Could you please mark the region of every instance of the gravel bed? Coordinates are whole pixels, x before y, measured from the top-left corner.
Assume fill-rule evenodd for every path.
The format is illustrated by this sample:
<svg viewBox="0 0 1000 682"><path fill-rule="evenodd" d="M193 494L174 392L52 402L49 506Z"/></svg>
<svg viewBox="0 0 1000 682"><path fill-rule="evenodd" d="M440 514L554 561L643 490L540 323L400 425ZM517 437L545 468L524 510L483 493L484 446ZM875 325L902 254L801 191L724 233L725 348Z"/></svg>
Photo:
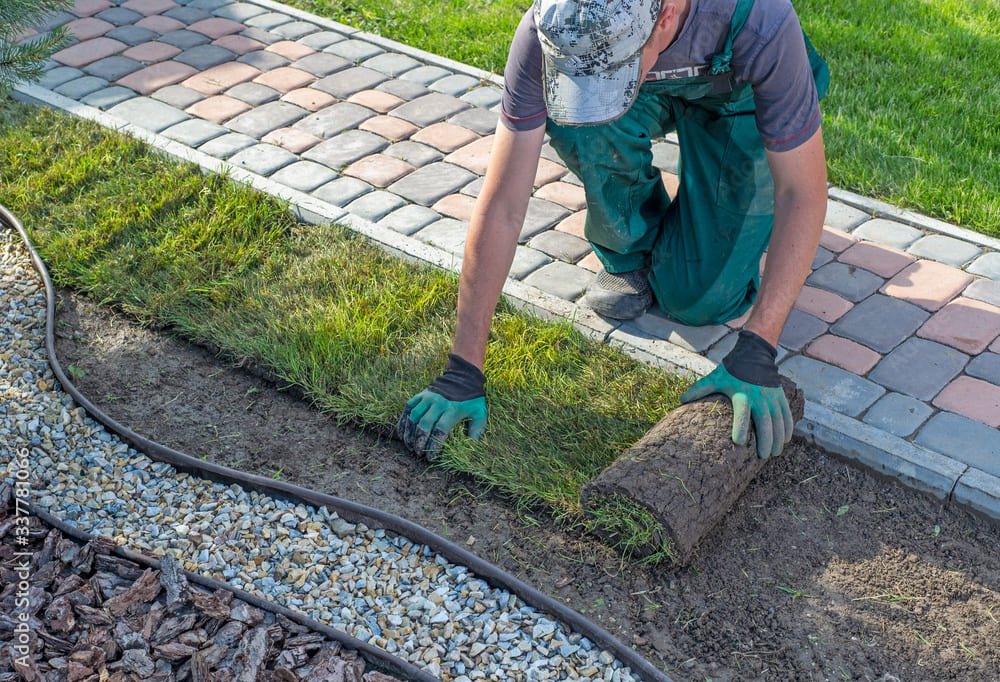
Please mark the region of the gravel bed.
<svg viewBox="0 0 1000 682"><path fill-rule="evenodd" d="M334 513L190 476L134 450L87 416L58 385L48 365L45 350L45 289L16 233L0 225L0 440L5 480L14 481L16 456L28 455L33 501L60 519L137 551L172 556L185 568L277 602L385 650L447 681L580 679L614 681L639 678L607 652L502 589L495 588L426 547L382 530L349 523Z"/></svg>

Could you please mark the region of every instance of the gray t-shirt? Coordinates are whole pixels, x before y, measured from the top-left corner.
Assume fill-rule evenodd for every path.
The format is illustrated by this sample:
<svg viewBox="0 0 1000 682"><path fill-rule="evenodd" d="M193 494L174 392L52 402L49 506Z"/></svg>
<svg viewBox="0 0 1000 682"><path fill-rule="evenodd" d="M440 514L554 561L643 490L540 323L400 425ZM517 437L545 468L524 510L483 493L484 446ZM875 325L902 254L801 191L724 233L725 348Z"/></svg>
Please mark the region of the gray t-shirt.
<svg viewBox="0 0 1000 682"><path fill-rule="evenodd" d="M756 122L765 147L773 151L788 151L805 142L819 128L821 119L816 88L806 51L800 24L789 0L756 0L744 25L734 41L731 65L735 84L750 83L753 91ZM676 40L660 54L646 81L683 78L707 74L712 57L723 49L737 0L692 0L689 16ZM532 12L528 10L522 19L514 35L505 69L501 121L512 130L529 130L544 125L546 118L542 79L542 53Z"/></svg>

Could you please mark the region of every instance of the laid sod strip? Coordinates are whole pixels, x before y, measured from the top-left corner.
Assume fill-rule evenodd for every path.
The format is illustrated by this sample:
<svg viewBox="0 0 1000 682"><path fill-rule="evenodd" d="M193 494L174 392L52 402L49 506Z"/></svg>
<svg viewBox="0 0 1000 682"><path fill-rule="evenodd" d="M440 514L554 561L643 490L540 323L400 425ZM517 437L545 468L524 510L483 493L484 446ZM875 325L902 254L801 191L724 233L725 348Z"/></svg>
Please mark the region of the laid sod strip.
<svg viewBox="0 0 1000 682"><path fill-rule="evenodd" d="M20 217L58 283L81 290L99 302L115 305L141 322L223 350L235 362L253 362L301 388L318 408L338 418L390 432L407 400L443 371L453 331L457 286L455 276L396 260L343 228L298 225L277 201L225 179L203 175L197 167L172 162L143 144L70 117L9 103L0 104L0 198ZM490 414L486 437L479 443L457 434L442 452L442 465L472 475L524 505L544 505L566 524L581 522L580 489L675 405L685 382L637 362L576 332L569 324L544 323L501 304L490 343L486 368Z"/></svg>
<svg viewBox="0 0 1000 682"><path fill-rule="evenodd" d="M1000 236L1000 122L996 114L999 92L994 75L1000 71L1000 4L993 0L902 0L888 5L882 0L795 0L796 10L813 43L830 64L833 79L823 106L829 177L833 184L990 235ZM496 73L502 73L511 37L530 0L497 0L468 3L448 0L322 0L291 0L291 4L322 16Z"/></svg>

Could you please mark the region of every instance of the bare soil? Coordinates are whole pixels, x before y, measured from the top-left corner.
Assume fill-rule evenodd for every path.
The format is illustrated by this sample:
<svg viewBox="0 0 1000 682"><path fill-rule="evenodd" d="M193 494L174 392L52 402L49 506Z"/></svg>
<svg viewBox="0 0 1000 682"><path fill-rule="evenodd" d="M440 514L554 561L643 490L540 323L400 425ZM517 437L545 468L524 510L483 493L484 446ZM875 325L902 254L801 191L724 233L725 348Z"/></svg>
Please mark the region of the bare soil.
<svg viewBox="0 0 1000 682"><path fill-rule="evenodd" d="M399 443L340 426L282 388L219 361L212 354L171 337L138 327L126 318L69 294L62 294L57 323L58 353L64 368L70 367L76 385L111 416L150 438L191 455L248 472L275 477L404 516L469 549L593 619L679 680L1000 680L1000 536L998 525L881 479L796 439L779 458L772 458L686 566L629 566L596 538L556 525L544 510L521 509L467 477L447 473L407 453Z"/></svg>

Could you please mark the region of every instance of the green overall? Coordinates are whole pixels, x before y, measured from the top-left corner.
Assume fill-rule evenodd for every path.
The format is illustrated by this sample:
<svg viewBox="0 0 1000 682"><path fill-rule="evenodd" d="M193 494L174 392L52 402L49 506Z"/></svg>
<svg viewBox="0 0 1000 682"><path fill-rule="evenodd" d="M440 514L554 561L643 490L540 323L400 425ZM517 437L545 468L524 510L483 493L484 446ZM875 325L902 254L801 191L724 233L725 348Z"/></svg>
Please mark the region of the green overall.
<svg viewBox="0 0 1000 682"><path fill-rule="evenodd" d="M733 87L730 65L733 41L748 16L754 0L738 0L723 51L712 59L710 75L643 83L633 106L619 120L596 126L565 126L547 121L552 146L585 186L587 205L585 235L608 273L621 273L651 265L649 280L661 310L688 325L716 324L739 317L752 305L759 287L759 261L768 244L774 220L774 187L762 142L755 123L753 94L749 83ZM659 171L652 165L651 141L676 129L680 148L679 191L673 203L665 191ZM824 95L830 77L825 63L805 39L820 98Z"/></svg>

